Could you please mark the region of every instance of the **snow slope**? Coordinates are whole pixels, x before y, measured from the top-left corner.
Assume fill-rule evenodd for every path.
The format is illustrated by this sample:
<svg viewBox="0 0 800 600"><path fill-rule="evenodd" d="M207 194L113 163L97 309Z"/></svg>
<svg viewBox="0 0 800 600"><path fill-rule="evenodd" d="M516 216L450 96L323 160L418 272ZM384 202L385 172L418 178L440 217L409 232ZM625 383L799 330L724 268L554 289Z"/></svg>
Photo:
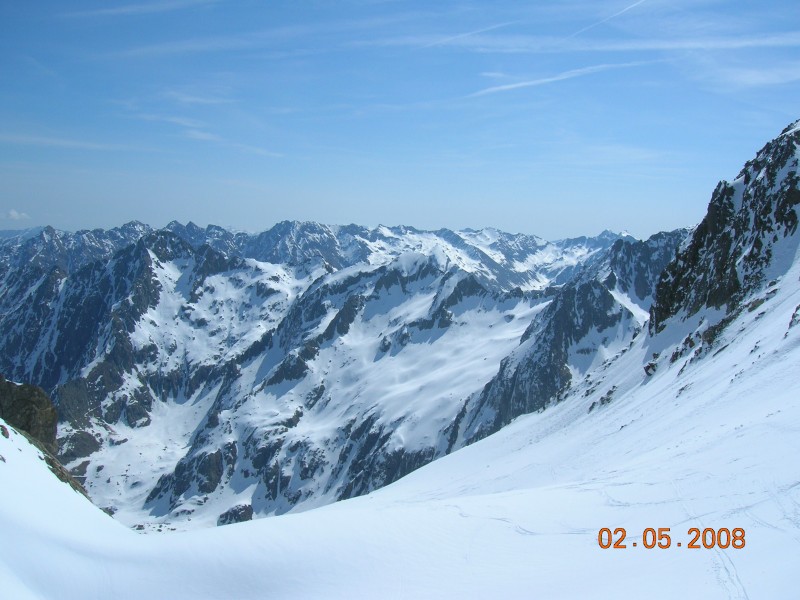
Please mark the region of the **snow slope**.
<svg viewBox="0 0 800 600"><path fill-rule="evenodd" d="M451 454L370 495L305 512L220 528L159 535L138 535L120 526L51 475L36 454L12 429L9 438L0 437L0 532L0 585L5 597L22 598L531 598L794 598L800 558L800 402L796 389L796 369L800 361L800 327L788 327L800 300L797 260L778 291L756 312L745 312L727 330L728 348L684 367L680 361L666 365L649 378L642 369L659 337L639 336L630 349L608 365L602 383L589 393L577 387L572 397L542 413L524 416L491 437ZM626 527L630 542L646 528L670 527L674 546L668 549L600 549L596 537L601 527ZM744 549L687 549L689 528L744 528L747 543ZM618 389L611 402L598 404L612 382Z"/></svg>

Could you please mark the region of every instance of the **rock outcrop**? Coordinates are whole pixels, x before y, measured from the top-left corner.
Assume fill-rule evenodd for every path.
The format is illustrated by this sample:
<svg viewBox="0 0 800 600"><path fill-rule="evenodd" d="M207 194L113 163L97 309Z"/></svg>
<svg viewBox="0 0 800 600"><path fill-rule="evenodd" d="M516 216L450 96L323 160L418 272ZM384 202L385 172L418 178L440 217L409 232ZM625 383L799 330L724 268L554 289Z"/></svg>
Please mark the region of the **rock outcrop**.
<svg viewBox="0 0 800 600"><path fill-rule="evenodd" d="M9 382L0 374L0 418L13 427L41 452L44 460L55 476L88 498L85 489L63 466L55 456L56 448L57 412L50 399L42 389L36 386Z"/></svg>
<svg viewBox="0 0 800 600"><path fill-rule="evenodd" d="M0 374L0 417L16 429L28 433L53 455L57 450L56 438L58 417L57 412L50 399L42 389L36 386L24 384L18 384L8 381Z"/></svg>

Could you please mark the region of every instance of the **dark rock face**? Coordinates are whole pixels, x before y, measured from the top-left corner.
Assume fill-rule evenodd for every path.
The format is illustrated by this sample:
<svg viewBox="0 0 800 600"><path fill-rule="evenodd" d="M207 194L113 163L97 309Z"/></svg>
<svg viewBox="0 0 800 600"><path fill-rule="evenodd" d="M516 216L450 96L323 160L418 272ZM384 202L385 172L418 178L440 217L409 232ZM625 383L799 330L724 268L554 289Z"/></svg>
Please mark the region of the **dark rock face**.
<svg viewBox="0 0 800 600"><path fill-rule="evenodd" d="M56 477L69 485L75 490L88 498L83 486L62 465L54 455L56 450L56 435L57 413L52 403L42 389L35 386L9 382L0 374L0 418L13 427L31 444L41 452L41 458ZM0 433L8 439L9 431L4 425L0 425Z"/></svg>
<svg viewBox="0 0 800 600"><path fill-rule="evenodd" d="M221 481L223 470L223 462L221 450L218 450L210 454L203 455L198 462L196 469L199 476L198 490L202 493L207 494L213 492L217 487Z"/></svg>
<svg viewBox="0 0 800 600"><path fill-rule="evenodd" d="M36 439L51 453L55 453L57 447L56 439L57 413L51 401L42 389L36 386L28 385L18 385L8 381L0 374L0 417L15 428L26 432Z"/></svg>
<svg viewBox="0 0 800 600"><path fill-rule="evenodd" d="M763 147L754 159L747 163L733 184L723 181L719 183L712 196L707 213L677 257L665 270L657 285L657 299L651 310L650 333L662 331L669 319L677 317L685 319L705 308L724 308L728 315L740 309L743 299L764 285L768 270L773 264L775 246L782 244L798 245L795 236L798 224L797 206L800 202L797 147L800 142L800 132L796 123L784 130L783 134Z"/></svg>
<svg viewBox="0 0 800 600"><path fill-rule="evenodd" d="M631 339L640 332L640 327L630 309L620 303L613 293L622 292L643 312L647 309L660 273L672 258L686 231L656 234L644 242L619 239L600 259L584 268L584 272L567 285L546 291L552 298L550 304L531 324L523 336L518 351L502 361L499 373L489 382L475 401L465 403L465 412L455 420L449 433L448 451L457 447L456 442L470 443L497 431L520 415L540 410L560 398L572 382L572 372L576 365L575 355L592 357L612 340Z"/></svg>
<svg viewBox="0 0 800 600"><path fill-rule="evenodd" d="M671 232L661 232L651 236L645 243L619 240L613 244L609 258L610 280L604 282L608 288L613 288L615 284L622 292L626 293L646 306L655 293L656 285L664 269L675 258L679 244L691 234L689 229L682 229Z"/></svg>
<svg viewBox="0 0 800 600"><path fill-rule="evenodd" d="M170 505L174 505L177 500L194 486L199 493L206 494L214 492L222 479L224 464L221 450L211 453L203 453L196 455L189 459L184 459L179 462L173 473L161 478L156 486L148 497L147 502L151 503L164 497L169 497Z"/></svg>
<svg viewBox="0 0 800 600"><path fill-rule="evenodd" d="M79 458L85 458L100 449L100 442L89 432L80 430L71 433L60 440L58 454L59 458L63 463L68 464Z"/></svg>
<svg viewBox="0 0 800 600"><path fill-rule="evenodd" d="M252 506L248 504L237 505L226 511L219 516L217 520L217 525L220 526L252 520L253 516L253 510Z"/></svg>

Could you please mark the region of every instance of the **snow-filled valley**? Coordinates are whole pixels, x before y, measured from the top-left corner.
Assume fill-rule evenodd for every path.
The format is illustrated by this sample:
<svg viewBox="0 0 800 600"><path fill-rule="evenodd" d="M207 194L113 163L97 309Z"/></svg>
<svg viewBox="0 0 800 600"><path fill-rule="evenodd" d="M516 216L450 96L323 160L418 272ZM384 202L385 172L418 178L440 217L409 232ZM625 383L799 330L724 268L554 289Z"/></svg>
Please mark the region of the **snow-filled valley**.
<svg viewBox="0 0 800 600"><path fill-rule="evenodd" d="M4 421L0 433L0 596L12 598L767 598L797 598L795 575L800 569L800 419L800 231L799 131L796 122L763 148L734 181L717 185L704 220L692 230L663 233L642 241L612 234L554 242L490 230L460 232L286 223L257 236L173 224L158 232L135 224L110 233L31 232L0 241L1 370L17 381L33 381L52 394L59 411L59 458L85 483L94 504L52 475L42 453ZM670 546L649 548L648 535L669 528ZM601 529L617 540L625 528L624 548L602 548ZM723 543L727 530L738 543Z"/></svg>
<svg viewBox="0 0 800 600"><path fill-rule="evenodd" d="M783 279L793 291L778 291L763 317L748 312L733 324L734 347L682 370L678 362L648 378L642 368L650 349L644 336L603 374L621 390L612 402L587 412L607 392L604 386L585 396L583 392L541 413L521 417L496 434L434 462L374 493L307 512L223 527L181 533L140 535L122 527L54 477L15 431L0 440L2 490L0 521L4 542L0 548L4 598L491 598L641 598L793 598L796 591L795 573L800 565L800 464L794 458L800 450L800 402L795 385L800 358L800 328L787 329L799 300L796 268ZM626 527L630 542L646 528L669 527L674 545L668 549L600 549L596 536L602 527ZM687 549L689 528L744 528L747 544L742 550Z"/></svg>

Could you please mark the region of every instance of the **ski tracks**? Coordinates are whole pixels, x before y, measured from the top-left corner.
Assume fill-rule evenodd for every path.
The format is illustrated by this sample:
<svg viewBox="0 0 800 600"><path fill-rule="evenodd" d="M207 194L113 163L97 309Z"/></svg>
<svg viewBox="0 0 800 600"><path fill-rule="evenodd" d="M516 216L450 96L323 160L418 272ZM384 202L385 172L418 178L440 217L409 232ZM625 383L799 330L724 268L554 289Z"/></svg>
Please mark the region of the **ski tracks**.
<svg viewBox="0 0 800 600"><path fill-rule="evenodd" d="M720 585L726 592L730 600L751 600L739 576L738 572L734 563L726 552L714 545L713 549L714 567L715 574ZM672 485L677 499L687 516L687 520L696 522L701 531L706 528L701 516L691 509L681 491L677 481L673 480Z"/></svg>

